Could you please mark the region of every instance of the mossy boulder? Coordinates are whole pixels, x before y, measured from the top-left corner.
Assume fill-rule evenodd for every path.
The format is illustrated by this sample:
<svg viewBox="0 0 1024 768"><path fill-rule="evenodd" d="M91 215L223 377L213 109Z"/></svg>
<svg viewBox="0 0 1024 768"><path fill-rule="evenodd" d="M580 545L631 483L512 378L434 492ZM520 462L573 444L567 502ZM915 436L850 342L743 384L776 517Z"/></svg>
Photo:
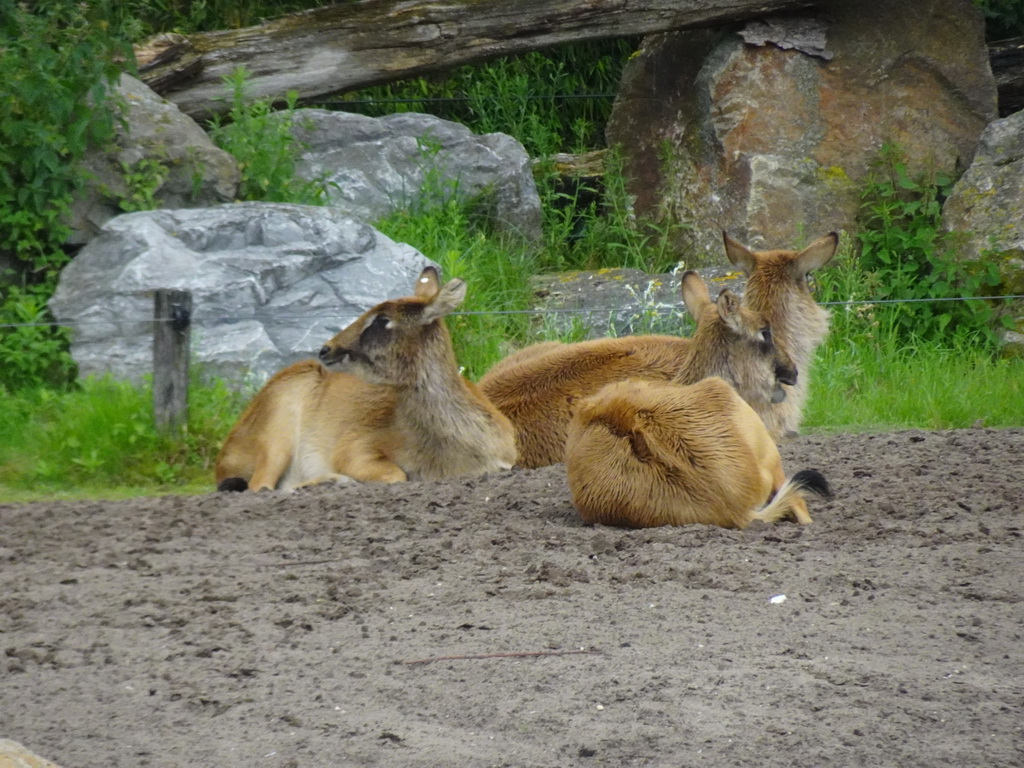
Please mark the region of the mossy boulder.
<svg viewBox="0 0 1024 768"><path fill-rule="evenodd" d="M798 16L771 18L720 31L688 31L650 36L626 69L607 132L610 144L621 144L638 213L664 216L691 227L680 231L682 256L717 253L723 228L755 247L788 248L829 231L852 228L861 203L859 192L875 158L885 143L900 145L912 176L931 170L959 176L971 161L981 132L997 116L995 82L989 66L981 11L964 0L924 0L912 4L875 0L856 3L829 0Z"/></svg>

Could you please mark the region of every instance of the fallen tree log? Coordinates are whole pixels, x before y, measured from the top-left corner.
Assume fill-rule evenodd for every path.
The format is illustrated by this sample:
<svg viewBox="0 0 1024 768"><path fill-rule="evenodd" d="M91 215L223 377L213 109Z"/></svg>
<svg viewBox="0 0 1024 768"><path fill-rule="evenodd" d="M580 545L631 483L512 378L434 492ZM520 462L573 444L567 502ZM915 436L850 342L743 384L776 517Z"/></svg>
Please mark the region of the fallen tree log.
<svg viewBox="0 0 1024 768"><path fill-rule="evenodd" d="M303 105L343 92L501 56L586 40L643 35L666 30L700 27L763 16L813 5L813 0L582 0L364 0L358 3L336 5L285 16L255 27L173 37L139 70L143 80L189 115L200 119L226 111L224 77L243 65L250 74L248 82L251 97L279 99L293 89Z"/></svg>

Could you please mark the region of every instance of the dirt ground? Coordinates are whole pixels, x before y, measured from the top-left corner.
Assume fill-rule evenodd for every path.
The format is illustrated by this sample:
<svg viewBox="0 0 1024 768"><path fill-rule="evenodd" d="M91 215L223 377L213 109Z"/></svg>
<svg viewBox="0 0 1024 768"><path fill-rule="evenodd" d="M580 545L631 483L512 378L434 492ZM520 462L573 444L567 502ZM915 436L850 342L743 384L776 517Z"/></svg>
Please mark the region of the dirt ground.
<svg viewBox="0 0 1024 768"><path fill-rule="evenodd" d="M448 766L1024 766L1024 430L975 430L800 438L782 447L788 471L818 467L834 484L834 501L812 500L813 525L756 526L741 532L696 526L635 531L584 526L573 512L561 466L442 484L323 487L286 494L216 494L106 502L0 505L0 737L11 738L67 768L126 766L385 766L396 768Z"/></svg>

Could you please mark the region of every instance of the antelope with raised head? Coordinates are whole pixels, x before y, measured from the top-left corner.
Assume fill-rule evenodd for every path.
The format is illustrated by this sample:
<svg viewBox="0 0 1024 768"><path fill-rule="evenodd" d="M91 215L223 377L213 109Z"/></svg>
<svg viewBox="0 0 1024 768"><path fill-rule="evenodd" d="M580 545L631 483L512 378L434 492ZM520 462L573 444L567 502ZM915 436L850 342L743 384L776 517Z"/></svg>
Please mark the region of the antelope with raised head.
<svg viewBox="0 0 1024 768"><path fill-rule="evenodd" d="M286 488L332 480L399 482L409 479L437 480L510 468L516 460L514 433L511 423L460 373L444 318L463 302L466 284L455 278L442 287L436 270L429 267L420 274L412 297L385 301L364 313L322 347L318 361L304 361L279 372L258 394L227 439L216 464L219 489Z"/></svg>
<svg viewBox="0 0 1024 768"><path fill-rule="evenodd" d="M771 523L791 516L803 525L811 522L803 491L830 496L827 480L816 470L806 470L786 479L777 445L754 410L722 378L712 377L687 386L650 380L632 379L607 385L578 404L569 427L565 455L568 482L574 505L586 522L631 527L645 527L699 523L742 529L755 519Z"/></svg>
<svg viewBox="0 0 1024 768"><path fill-rule="evenodd" d="M770 431L779 438L798 433L807 394L815 351L828 334L830 313L816 303L809 286L809 273L824 266L834 257L838 243L838 235L834 231L814 241L802 250L776 250L754 251L735 240L727 233L723 233L726 253L730 261L748 275L742 303L763 315L772 328L776 343L792 360L802 373L799 381L785 386L786 398L767 409L757 411Z"/></svg>
<svg viewBox="0 0 1024 768"><path fill-rule="evenodd" d="M764 409L783 394L779 382L796 383L797 369L773 343L771 330L759 314L741 306L738 296L725 289L713 303L704 282L696 272L688 271L682 277L682 296L687 309L698 325L691 338L655 335L596 339L572 344L546 343L525 348L499 363L480 380L481 391L515 424L519 465L540 468L563 460L567 430L575 402L597 392L603 385L633 377L641 377L690 383L715 375L725 378L757 409Z"/></svg>

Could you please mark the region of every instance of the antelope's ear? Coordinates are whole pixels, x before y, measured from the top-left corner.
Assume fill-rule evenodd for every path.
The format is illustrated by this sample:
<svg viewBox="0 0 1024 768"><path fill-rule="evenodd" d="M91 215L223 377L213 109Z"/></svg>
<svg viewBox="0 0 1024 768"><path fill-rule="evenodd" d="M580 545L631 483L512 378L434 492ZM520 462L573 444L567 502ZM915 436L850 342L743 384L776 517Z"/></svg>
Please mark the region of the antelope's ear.
<svg viewBox="0 0 1024 768"><path fill-rule="evenodd" d="M728 233L723 231L723 236L726 254L730 262L749 276L753 271L756 265L756 255L749 249L738 241L731 237Z"/></svg>
<svg viewBox="0 0 1024 768"><path fill-rule="evenodd" d="M702 310L712 303L708 289L700 275L695 270L688 270L682 275L681 288L682 298L687 311L695 321L699 319Z"/></svg>
<svg viewBox="0 0 1024 768"><path fill-rule="evenodd" d="M425 325L449 314L463 303L466 293L466 284L463 280L456 278L450 281L441 288L433 299L424 308L421 318L421 323Z"/></svg>
<svg viewBox="0 0 1024 768"><path fill-rule="evenodd" d="M719 295L716 303L719 315L724 322L734 331L739 332L742 326L740 314L741 308L741 300L734 292L729 289L723 289Z"/></svg>
<svg viewBox="0 0 1024 768"><path fill-rule="evenodd" d="M423 269L416 281L414 288L414 295L419 298L426 300L431 300L437 295L440 289L440 284L439 275L437 269L429 265Z"/></svg>
<svg viewBox="0 0 1024 768"><path fill-rule="evenodd" d="M835 254L838 243L838 236L837 232L832 232L813 242L797 254L788 267L793 277L802 278L809 272L822 267L830 261Z"/></svg>

